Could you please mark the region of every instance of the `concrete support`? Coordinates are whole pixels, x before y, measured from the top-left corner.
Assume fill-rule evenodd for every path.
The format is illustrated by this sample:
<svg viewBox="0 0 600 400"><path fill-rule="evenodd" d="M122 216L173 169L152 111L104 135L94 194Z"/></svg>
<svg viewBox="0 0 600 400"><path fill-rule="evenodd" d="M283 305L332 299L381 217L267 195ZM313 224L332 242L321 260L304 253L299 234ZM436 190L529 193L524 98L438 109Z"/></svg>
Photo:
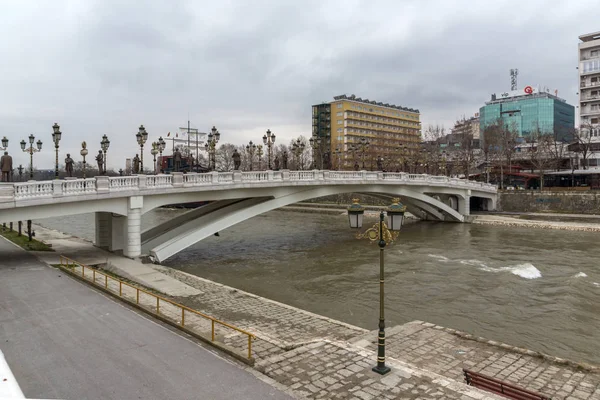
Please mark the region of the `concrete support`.
<svg viewBox="0 0 600 400"><path fill-rule="evenodd" d="M95 212L95 238L94 245L101 248L105 249L109 249L112 233L112 222L111 213L107 212Z"/></svg>
<svg viewBox="0 0 600 400"><path fill-rule="evenodd" d="M125 239L124 232L126 224L126 217L121 215L112 214L111 218L112 232L111 239L109 245L109 250L114 252L115 251L120 251L124 250L125 244Z"/></svg>
<svg viewBox="0 0 600 400"><path fill-rule="evenodd" d="M130 258L135 258L141 256L141 212L143 205L143 196L133 196L128 199L128 208L126 220L123 228L124 244L123 255Z"/></svg>
<svg viewBox="0 0 600 400"><path fill-rule="evenodd" d="M457 211L464 216L469 216L470 214L470 197L471 196L468 195L464 196L457 196L458 202L458 207Z"/></svg>

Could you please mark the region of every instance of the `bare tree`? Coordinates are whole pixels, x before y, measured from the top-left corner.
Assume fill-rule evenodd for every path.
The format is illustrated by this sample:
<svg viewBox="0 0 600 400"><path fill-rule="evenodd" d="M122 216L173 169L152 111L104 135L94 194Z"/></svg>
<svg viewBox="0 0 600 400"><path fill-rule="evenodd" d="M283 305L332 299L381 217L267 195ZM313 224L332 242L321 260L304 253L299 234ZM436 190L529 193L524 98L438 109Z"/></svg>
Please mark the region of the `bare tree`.
<svg viewBox="0 0 600 400"><path fill-rule="evenodd" d="M234 164L232 155L237 146L229 143L225 143L220 146L216 151L215 157L216 171L232 171L234 168Z"/></svg>
<svg viewBox="0 0 600 400"><path fill-rule="evenodd" d="M572 146L573 151L581 155L582 163L582 169L588 169L588 157L592 154L591 148L593 135L592 134L592 126L589 124L582 124L579 129L574 129L572 132L573 145Z"/></svg>
<svg viewBox="0 0 600 400"><path fill-rule="evenodd" d="M504 127L504 123L502 119L499 119L485 128L483 134L483 143L482 147L485 159L486 168L489 168L490 165L499 164L501 173L500 183L500 187L503 188L503 153L502 140Z"/></svg>
<svg viewBox="0 0 600 400"><path fill-rule="evenodd" d="M529 141L531 146L529 154L529 160L533 168L539 173L540 179L540 189L543 189L544 179L544 174L546 170L550 169L554 166L555 160L552 155L552 150L554 142L554 135L541 132L538 127L531 132Z"/></svg>

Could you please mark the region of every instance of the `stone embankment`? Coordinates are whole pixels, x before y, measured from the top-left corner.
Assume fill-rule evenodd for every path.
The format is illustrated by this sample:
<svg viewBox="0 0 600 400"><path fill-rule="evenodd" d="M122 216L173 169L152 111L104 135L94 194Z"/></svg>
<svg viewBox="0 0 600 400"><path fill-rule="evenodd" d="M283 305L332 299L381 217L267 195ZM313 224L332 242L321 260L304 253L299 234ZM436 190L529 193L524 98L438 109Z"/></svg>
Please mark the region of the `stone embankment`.
<svg viewBox="0 0 600 400"><path fill-rule="evenodd" d="M516 227L536 228L591 232L600 232L600 219L589 219L590 222L576 222L551 220L549 215L546 220L536 220L524 219L525 215L521 217L517 216L495 215L489 214L491 215L475 215L472 222L476 224L493 225Z"/></svg>
<svg viewBox="0 0 600 400"><path fill-rule="evenodd" d="M254 373L296 398L333 399L500 399L500 397L463 384L462 368L467 368L557 398L591 399L600 400L600 374L597 367L567 361L532 351L472 336L468 334L421 321L416 321L387 329L386 361L393 371L381 377L370 370L376 359L377 333L309 312L170 268L119 258L76 238L68 238L58 232L40 229L41 236L60 253L74 259L85 254L87 264L105 264L109 258L113 271L139 282L151 282L151 287L169 295L179 302L257 335L253 346L255 360ZM226 345L243 350L247 342L237 334L223 337ZM57 263L46 255L47 263Z"/></svg>

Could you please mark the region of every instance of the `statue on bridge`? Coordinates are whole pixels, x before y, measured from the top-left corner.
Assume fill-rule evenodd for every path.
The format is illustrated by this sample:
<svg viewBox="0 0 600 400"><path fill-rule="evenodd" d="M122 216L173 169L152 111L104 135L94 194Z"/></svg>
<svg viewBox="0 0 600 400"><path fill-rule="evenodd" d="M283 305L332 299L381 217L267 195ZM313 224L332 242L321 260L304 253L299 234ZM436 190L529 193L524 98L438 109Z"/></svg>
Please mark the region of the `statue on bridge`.
<svg viewBox="0 0 600 400"><path fill-rule="evenodd" d="M360 166L358 162L359 161L355 161L354 165L354 169L355 171L359 171L360 170Z"/></svg>
<svg viewBox="0 0 600 400"><path fill-rule="evenodd" d="M234 164L234 170L239 170L241 165L241 156L237 149L234 149L234 151L232 155L232 157Z"/></svg>
<svg viewBox="0 0 600 400"><path fill-rule="evenodd" d="M276 156L274 160L274 170L278 171L280 168L280 163L279 156Z"/></svg>
<svg viewBox="0 0 600 400"><path fill-rule="evenodd" d="M98 154L96 157L96 162L97 160L99 174L103 175L105 174L104 165L104 161L103 157L102 150L99 150Z"/></svg>
<svg viewBox="0 0 600 400"><path fill-rule="evenodd" d="M323 169L326 170L330 170L331 168L331 162L330 155L330 151L326 151L323 155Z"/></svg>
<svg viewBox="0 0 600 400"><path fill-rule="evenodd" d="M0 159L0 169L2 173L2 182L10 182L11 180L11 175L13 167L12 166L12 157L7 153L9 152L5 151L3 156Z"/></svg>
<svg viewBox="0 0 600 400"><path fill-rule="evenodd" d="M175 172L179 172L181 168L182 159L182 155L178 148L176 148L173 158L174 160L174 168Z"/></svg>
<svg viewBox="0 0 600 400"><path fill-rule="evenodd" d="M287 151L284 151L282 157L282 168L284 169L288 169L288 156Z"/></svg>
<svg viewBox="0 0 600 400"><path fill-rule="evenodd" d="M65 159L65 168L66 174L68 177L72 177L73 173L73 168L74 160L71 158L69 153L68 153L66 158Z"/></svg>
<svg viewBox="0 0 600 400"><path fill-rule="evenodd" d="M377 159L377 170L379 171L383 171L383 158L380 156L378 156Z"/></svg>
<svg viewBox="0 0 600 400"><path fill-rule="evenodd" d="M140 159L138 154L137 153L133 159L133 173L135 174L139 174L140 170Z"/></svg>

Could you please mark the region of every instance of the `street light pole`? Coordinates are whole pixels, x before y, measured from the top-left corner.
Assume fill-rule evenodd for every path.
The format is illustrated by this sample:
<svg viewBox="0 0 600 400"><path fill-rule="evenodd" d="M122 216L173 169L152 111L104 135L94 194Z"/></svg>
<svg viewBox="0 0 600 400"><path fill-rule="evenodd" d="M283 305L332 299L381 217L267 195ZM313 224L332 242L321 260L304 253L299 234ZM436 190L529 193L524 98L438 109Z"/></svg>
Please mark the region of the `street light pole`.
<svg viewBox="0 0 600 400"><path fill-rule="evenodd" d="M293 141L292 149L295 156L296 164L296 169L300 171L300 157L304 151L305 147L305 144L298 138L294 143Z"/></svg>
<svg viewBox="0 0 600 400"><path fill-rule="evenodd" d="M253 164L254 154L256 150L257 147L251 140L247 146L246 144L246 150L249 156L249 170L252 171L253 171Z"/></svg>
<svg viewBox="0 0 600 400"><path fill-rule="evenodd" d="M35 139L35 136L32 134L28 137L30 146L26 148L26 143L24 139L20 143L22 151L30 154L30 179L33 179L33 154L42 150L42 144L41 140L36 141L37 149L33 147Z"/></svg>
<svg viewBox="0 0 600 400"><path fill-rule="evenodd" d="M52 139L55 145L55 179L59 179L59 164L58 159L59 143L61 139L62 134L60 130L60 126L56 123L55 123L52 128L53 128Z"/></svg>
<svg viewBox="0 0 600 400"><path fill-rule="evenodd" d="M103 152L104 157L103 158L103 169L102 174L105 175L107 171L106 166L107 159L106 154L107 156L107 151L110 145L110 142L105 133L102 138L101 144L101 148Z"/></svg>
<svg viewBox="0 0 600 400"><path fill-rule="evenodd" d="M216 169L216 145L220 139L220 133L214 125L208 135L208 139L206 145L205 143L205 148L208 154L209 158L209 169L214 170Z"/></svg>
<svg viewBox="0 0 600 400"><path fill-rule="evenodd" d="M153 156L154 173L155 175L157 174L156 161L156 155L158 154L159 150L159 146L160 146L158 142L153 142L152 145L151 153Z"/></svg>
<svg viewBox="0 0 600 400"><path fill-rule="evenodd" d="M262 145L258 145L257 148L258 165L259 169L257 170L262 171L262 157L264 153L263 152L263 147Z"/></svg>
<svg viewBox="0 0 600 400"><path fill-rule="evenodd" d="M82 166L83 174L83 179L87 178L86 177L86 161L85 157L87 156L88 152L86 142L84 142L86 141L82 142L82 149L80 150L80 154L83 158L83 168Z"/></svg>
<svg viewBox="0 0 600 400"><path fill-rule="evenodd" d="M166 143L162 137L161 135L158 140L158 146L159 156L161 164L161 168L159 168L159 172L162 173L163 171L162 165L163 161L162 158L162 154L165 149L166 145Z"/></svg>
<svg viewBox="0 0 600 400"><path fill-rule="evenodd" d="M144 168L143 165L143 147L148 137L148 133L145 129L143 125L140 125L138 132L136 136L137 141L140 146L140 170L143 175Z"/></svg>
<svg viewBox="0 0 600 400"><path fill-rule="evenodd" d="M275 134L271 133L270 129L268 129L263 137L263 142L267 147L268 165L268 169L271 170L272 168L271 164L272 154L272 148L274 144L275 140Z"/></svg>
<svg viewBox="0 0 600 400"><path fill-rule="evenodd" d="M385 365L385 317L384 312L385 306L384 302L385 298L384 293L384 249L387 244L391 244L397 237L402 226L406 207L400 203L400 199L394 198L387 210L388 224L384 222L385 214L383 210L380 212L379 221L363 233L358 233L356 237L359 239L367 238L372 242L377 241L379 247L380 285L380 304L378 330L378 342L377 365L371 369L377 373L383 375L390 372L390 368ZM351 228L361 228L363 219L364 209L359 203L357 199L353 199L353 204L348 209L349 222Z"/></svg>

